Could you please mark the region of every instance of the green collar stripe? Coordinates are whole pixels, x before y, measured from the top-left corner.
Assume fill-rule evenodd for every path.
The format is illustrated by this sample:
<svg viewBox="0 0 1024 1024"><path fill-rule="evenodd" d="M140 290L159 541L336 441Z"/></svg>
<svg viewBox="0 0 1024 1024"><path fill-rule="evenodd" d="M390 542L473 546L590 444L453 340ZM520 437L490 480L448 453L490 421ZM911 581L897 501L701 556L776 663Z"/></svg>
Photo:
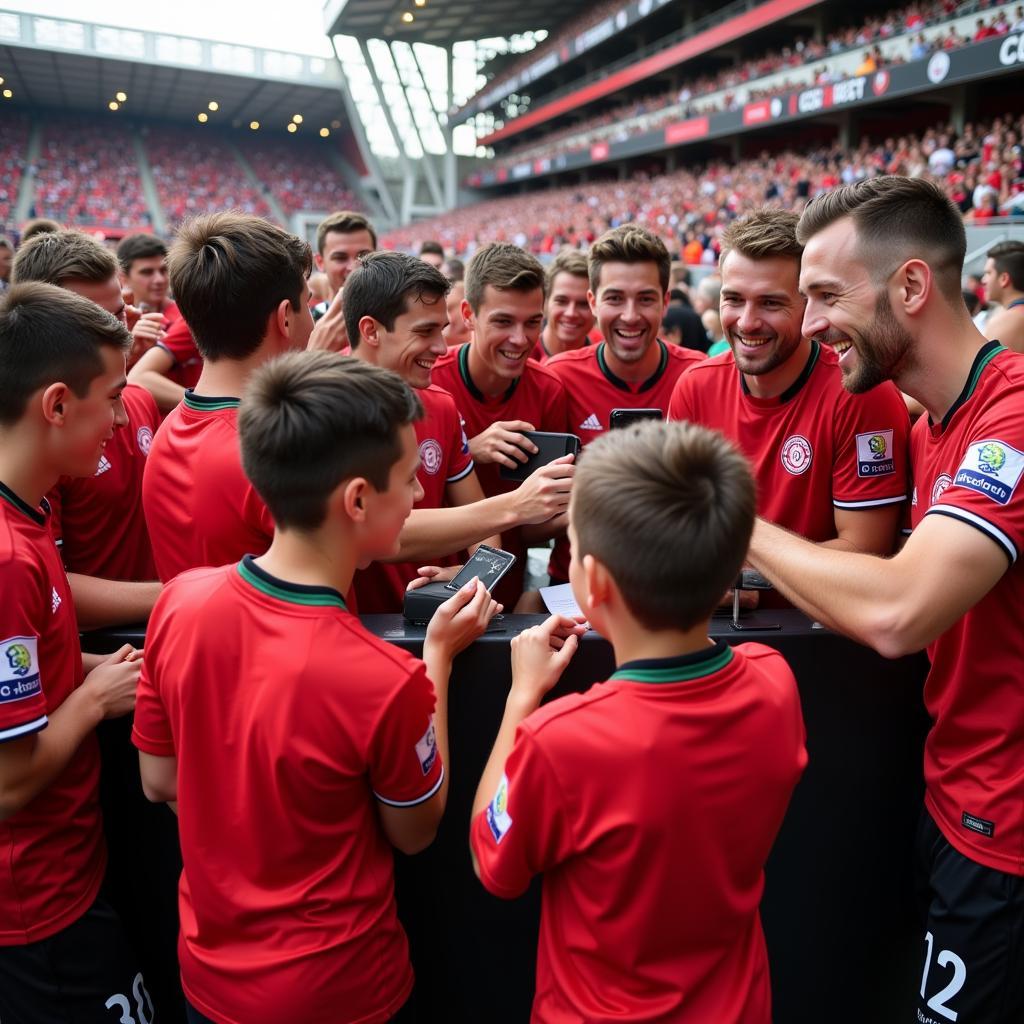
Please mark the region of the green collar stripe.
<svg viewBox="0 0 1024 1024"><path fill-rule="evenodd" d="M997 344L979 360L972 373L965 391L964 400L970 397L976 388L982 373L989 363L998 355L1002 352L1007 351L1005 347Z"/></svg>
<svg viewBox="0 0 1024 1024"><path fill-rule="evenodd" d="M608 381L620 390L633 393L628 383L613 372L607 362L606 353L607 342L601 342L597 347L596 356L600 370ZM667 369L669 358L667 346L661 339L656 339L660 354L659 364L654 373L637 388L635 394L641 394L653 388L661 379Z"/></svg>
<svg viewBox="0 0 1024 1024"><path fill-rule="evenodd" d="M713 657L685 667L641 669L618 671L611 675L609 681L623 680L652 683L666 683L685 682L712 675L726 667L733 659L733 650L728 646L725 650Z"/></svg>
<svg viewBox="0 0 1024 1024"><path fill-rule="evenodd" d="M285 602L303 606L332 606L347 610L344 600L336 593L326 588L306 588L301 590L277 585L253 572L244 562L239 562L237 568L239 573L246 582L264 594Z"/></svg>
<svg viewBox="0 0 1024 1024"><path fill-rule="evenodd" d="M34 508L29 505L14 492L0 481L0 498L4 499L16 509L40 526L44 526L50 509L45 497L42 502L42 510Z"/></svg>
<svg viewBox="0 0 1024 1024"><path fill-rule="evenodd" d="M240 399L234 398L225 398L202 396L197 396L190 390L185 393L183 401L186 407L195 411L202 411L207 412L238 408L240 404Z"/></svg>
<svg viewBox="0 0 1024 1024"><path fill-rule="evenodd" d="M998 342L994 340L988 342L979 349L974 361L968 380L960 394L941 420L940 429L945 430L955 414L972 396L985 369L994 358L1007 349ZM928 424L933 425L930 419Z"/></svg>

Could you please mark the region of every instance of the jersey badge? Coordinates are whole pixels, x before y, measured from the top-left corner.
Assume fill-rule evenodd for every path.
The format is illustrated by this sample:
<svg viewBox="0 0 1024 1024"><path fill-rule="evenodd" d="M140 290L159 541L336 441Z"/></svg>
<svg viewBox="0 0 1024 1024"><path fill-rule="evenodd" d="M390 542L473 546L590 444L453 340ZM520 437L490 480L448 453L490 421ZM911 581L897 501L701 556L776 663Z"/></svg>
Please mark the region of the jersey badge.
<svg viewBox="0 0 1024 1024"><path fill-rule="evenodd" d="M0 642L0 704L6 704L35 696L40 693L41 687L40 676L37 668L38 660L38 640L34 637L15 636Z"/></svg>
<svg viewBox="0 0 1024 1024"><path fill-rule="evenodd" d="M798 476L804 474L810 467L813 456L813 451L809 441L803 435L792 435L783 444L781 454L781 461L783 466L791 475Z"/></svg>
<svg viewBox="0 0 1024 1024"><path fill-rule="evenodd" d="M422 442L419 449L420 458L423 469L430 475L435 475L440 471L442 462L443 454L440 444L435 439L427 439Z"/></svg>
<svg viewBox="0 0 1024 1024"><path fill-rule="evenodd" d="M149 426L145 425L139 427L136 438L138 449L144 456L148 456L153 440L153 431Z"/></svg>
<svg viewBox="0 0 1024 1024"><path fill-rule="evenodd" d="M858 466L858 476L869 478L896 472L893 450L893 429L856 434L856 443Z"/></svg>
<svg viewBox="0 0 1024 1024"><path fill-rule="evenodd" d="M931 494L931 499L930 504L933 505L937 503L945 491L953 482L952 477L948 474L943 473L935 481Z"/></svg>
<svg viewBox="0 0 1024 1024"><path fill-rule="evenodd" d="M1024 454L1001 440L990 439L977 442L970 446L954 478L953 484L975 490L1001 505L1006 505L1013 495L1024 471Z"/></svg>
<svg viewBox="0 0 1024 1024"><path fill-rule="evenodd" d="M436 734L433 716L431 716L430 724L425 734L416 744L416 753L421 765L423 776L428 775L437 758Z"/></svg>
<svg viewBox="0 0 1024 1024"><path fill-rule="evenodd" d="M600 431L604 429L600 421L594 413L592 413L580 424L578 429L593 431Z"/></svg>
<svg viewBox="0 0 1024 1024"><path fill-rule="evenodd" d="M98 477L110 470L113 467L104 454L100 459L97 469L94 475Z"/></svg>
<svg viewBox="0 0 1024 1024"><path fill-rule="evenodd" d="M508 813L508 783L507 776L503 774L494 797L487 809L486 814L487 823L496 842L500 843L512 824L512 820Z"/></svg>

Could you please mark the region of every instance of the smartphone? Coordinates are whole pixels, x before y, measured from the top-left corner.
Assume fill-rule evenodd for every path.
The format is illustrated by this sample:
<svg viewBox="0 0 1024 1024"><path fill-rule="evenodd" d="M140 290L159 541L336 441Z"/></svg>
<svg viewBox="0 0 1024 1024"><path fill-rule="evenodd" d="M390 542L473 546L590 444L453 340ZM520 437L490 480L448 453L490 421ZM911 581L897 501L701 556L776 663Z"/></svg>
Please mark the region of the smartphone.
<svg viewBox="0 0 1024 1024"><path fill-rule="evenodd" d="M495 586L516 561L516 556L509 552L481 544L476 551L452 580L445 584L447 590L456 591L471 581L474 577L478 577L489 592Z"/></svg>
<svg viewBox="0 0 1024 1024"><path fill-rule="evenodd" d="M664 420L664 414L660 409L650 408L616 408L611 411L610 418L610 429L616 429L621 428L642 420Z"/></svg>
<svg viewBox="0 0 1024 1024"><path fill-rule="evenodd" d="M500 478L508 480L523 481L537 469L561 457L569 454L578 455L581 448L581 439L573 434L530 431L521 431L522 435L532 441L538 450L536 454L531 454L525 463L517 463L516 468L500 467Z"/></svg>

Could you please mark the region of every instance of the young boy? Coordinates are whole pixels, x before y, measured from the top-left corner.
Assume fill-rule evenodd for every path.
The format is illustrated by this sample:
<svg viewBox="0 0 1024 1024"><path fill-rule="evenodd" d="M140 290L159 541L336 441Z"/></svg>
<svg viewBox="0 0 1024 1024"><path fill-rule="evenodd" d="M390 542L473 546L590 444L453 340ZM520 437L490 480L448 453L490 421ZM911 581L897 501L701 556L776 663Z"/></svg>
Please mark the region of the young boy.
<svg viewBox="0 0 1024 1024"><path fill-rule="evenodd" d="M571 584L588 622L612 643L619 668L607 682L537 709L577 648L581 625L556 615L512 641L512 684L501 729L476 794L470 838L476 872L490 892L507 899L523 893L534 874L545 874L533 1022L588 1023L623 1020L683 1024L770 1024L769 969L758 909L764 882L763 867L806 759L801 712L794 677L780 654L756 643L731 648L707 639L709 617L744 561L754 517L754 485L744 460L720 436L691 425L644 423L595 440L577 471L570 507Z"/></svg>
<svg viewBox="0 0 1024 1024"><path fill-rule="evenodd" d="M71 1020L95 1024L110 1021L112 1006L152 1015L152 1007L116 916L99 893L106 863L98 800L99 752L94 730L101 719L122 716L133 709L141 656L128 645L107 659L82 654L70 586L49 528L45 495L61 476L92 476L114 431L126 418L121 402L130 337L124 325L91 301L50 284L14 284L0 304L0 763L0 1020L59 1024Z"/></svg>
<svg viewBox="0 0 1024 1024"><path fill-rule="evenodd" d="M390 846L414 854L431 842L444 808L447 789L447 684L452 657L480 635L499 607L475 580L442 605L428 628L422 662L369 634L344 604L356 567L397 552L399 532L421 490L416 477L420 459L413 423L424 410L402 379L387 371L325 352L288 354L255 374L238 415L243 465L278 526L269 551L231 565L185 573L167 586L152 615L134 732L146 794L155 801L178 801L184 870L180 888L180 965L192 1021L226 1024L276 1024L284 1020L376 1023L401 1018L413 984L406 939L396 917Z"/></svg>

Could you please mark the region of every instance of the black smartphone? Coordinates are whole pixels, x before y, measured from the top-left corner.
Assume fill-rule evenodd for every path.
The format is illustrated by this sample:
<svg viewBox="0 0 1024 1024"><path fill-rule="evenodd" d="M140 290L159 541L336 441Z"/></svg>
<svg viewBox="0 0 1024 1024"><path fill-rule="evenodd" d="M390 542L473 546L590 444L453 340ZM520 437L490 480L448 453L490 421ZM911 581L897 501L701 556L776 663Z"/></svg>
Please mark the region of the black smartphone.
<svg viewBox="0 0 1024 1024"><path fill-rule="evenodd" d="M532 441L538 450L536 454L531 454L525 463L517 463L516 468L500 467L500 478L508 480L523 481L537 469L561 457L569 454L578 455L581 448L581 439L574 434L530 431L521 431L522 435Z"/></svg>
<svg viewBox="0 0 1024 1024"><path fill-rule="evenodd" d="M664 420L664 414L660 409L648 408L616 408L611 411L610 418L610 429L616 429L621 428L642 420Z"/></svg>
<svg viewBox="0 0 1024 1024"><path fill-rule="evenodd" d="M516 561L516 556L509 552L481 544L476 551L452 580L445 584L447 590L456 591L471 581L474 577L478 577L489 592L495 586Z"/></svg>

